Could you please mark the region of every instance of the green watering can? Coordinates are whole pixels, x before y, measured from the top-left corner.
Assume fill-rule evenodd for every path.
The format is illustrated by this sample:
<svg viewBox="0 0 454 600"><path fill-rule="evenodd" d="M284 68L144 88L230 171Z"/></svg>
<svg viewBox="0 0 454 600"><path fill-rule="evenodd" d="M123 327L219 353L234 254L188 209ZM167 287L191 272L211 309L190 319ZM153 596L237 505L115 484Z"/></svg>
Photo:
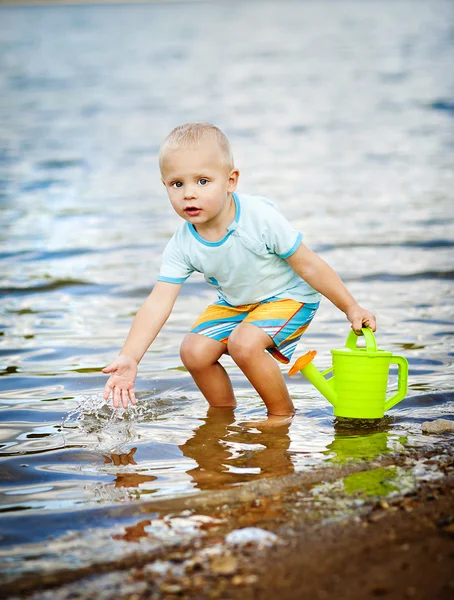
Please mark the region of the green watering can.
<svg viewBox="0 0 454 600"><path fill-rule="evenodd" d="M334 407L334 415L338 417L360 419L375 419L382 418L385 412L404 399L407 392L408 378L408 363L405 358L377 348L373 332L368 328L362 328L362 334L365 338L366 348L357 348L357 341L358 337L352 330L347 339L345 348L331 350L333 358L333 367L321 372L313 365L312 361L316 354L314 349L298 359L289 372L290 376L301 371L305 376ZM392 363L398 366L398 390L392 397L386 398L389 368ZM325 379L325 374L334 373L330 379Z"/></svg>

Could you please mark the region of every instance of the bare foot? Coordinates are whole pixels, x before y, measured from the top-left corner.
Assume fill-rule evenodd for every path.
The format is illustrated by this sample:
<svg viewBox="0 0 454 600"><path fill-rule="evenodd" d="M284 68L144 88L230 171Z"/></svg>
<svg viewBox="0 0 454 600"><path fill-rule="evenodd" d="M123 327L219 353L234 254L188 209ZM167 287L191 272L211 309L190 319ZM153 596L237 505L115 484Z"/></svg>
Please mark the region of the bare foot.
<svg viewBox="0 0 454 600"><path fill-rule="evenodd" d="M243 424L248 427L254 427L259 429L264 428L272 428L290 425L294 417L294 413L290 415L268 415L267 420L250 421Z"/></svg>

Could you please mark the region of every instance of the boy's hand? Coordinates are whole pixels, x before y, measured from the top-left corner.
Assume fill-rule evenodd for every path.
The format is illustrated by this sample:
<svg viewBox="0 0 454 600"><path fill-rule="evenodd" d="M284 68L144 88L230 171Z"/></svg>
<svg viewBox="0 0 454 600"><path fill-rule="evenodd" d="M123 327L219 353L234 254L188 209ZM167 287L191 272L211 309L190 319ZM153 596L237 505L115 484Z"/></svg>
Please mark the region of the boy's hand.
<svg viewBox="0 0 454 600"><path fill-rule="evenodd" d="M104 388L104 399L107 400L112 392L113 406L117 409L120 405L120 400L125 410L128 405L128 399L133 405L137 404L134 392L134 384L138 370L138 366L136 360L127 356L121 355L101 371L104 373L112 373Z"/></svg>
<svg viewBox="0 0 454 600"><path fill-rule="evenodd" d="M376 319L375 315L364 309L360 305L356 304L347 310L346 315L349 321L351 322L353 331L360 336L362 327L369 327L374 333L376 330Z"/></svg>

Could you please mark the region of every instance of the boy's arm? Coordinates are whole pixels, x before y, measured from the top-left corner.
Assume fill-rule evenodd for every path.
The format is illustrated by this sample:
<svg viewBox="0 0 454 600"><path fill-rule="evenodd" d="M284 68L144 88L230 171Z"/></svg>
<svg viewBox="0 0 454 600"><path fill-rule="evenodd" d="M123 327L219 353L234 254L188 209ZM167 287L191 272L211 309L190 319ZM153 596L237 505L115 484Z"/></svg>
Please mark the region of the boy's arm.
<svg viewBox="0 0 454 600"><path fill-rule="evenodd" d="M359 335L363 326L370 327L374 332L376 329L376 317L371 313L361 307L347 289L341 279L333 269L315 253L309 249L302 243L293 255L286 259L295 272L314 288L325 296L337 307L344 312L352 325L352 329Z"/></svg>
<svg viewBox="0 0 454 600"><path fill-rule="evenodd" d="M182 284L176 284L157 281L151 293L140 308L135 317L129 333L119 356L111 364L104 368L102 372L111 374L104 390L104 398L107 400L111 392L112 394L114 407L118 408L121 401L125 409L128 405L128 398L134 405L136 401L134 391L134 382L137 374L138 364L147 350L154 340L169 317Z"/></svg>

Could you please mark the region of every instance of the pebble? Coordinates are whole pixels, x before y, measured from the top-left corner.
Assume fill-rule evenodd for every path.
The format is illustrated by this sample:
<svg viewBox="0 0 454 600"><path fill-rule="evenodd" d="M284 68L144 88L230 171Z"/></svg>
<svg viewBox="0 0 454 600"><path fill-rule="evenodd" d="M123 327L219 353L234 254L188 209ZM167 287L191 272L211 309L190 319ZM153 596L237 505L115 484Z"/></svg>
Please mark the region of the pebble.
<svg viewBox="0 0 454 600"><path fill-rule="evenodd" d="M172 570L172 566L169 562L160 560L156 560L152 563L144 566L143 570L145 574L159 575L163 576L168 574L168 572Z"/></svg>
<svg viewBox="0 0 454 600"><path fill-rule="evenodd" d="M271 532L255 527L248 527L246 528L238 529L231 532L225 537L225 542L229 544L238 545L248 544L251 543L264 546L270 546L276 544L279 540L278 536Z"/></svg>
<svg viewBox="0 0 454 600"><path fill-rule="evenodd" d="M422 423L421 428L424 433L444 433L448 432L450 433L454 433L454 421L446 419L437 419L433 421L426 421Z"/></svg>
<svg viewBox="0 0 454 600"><path fill-rule="evenodd" d="M165 583L161 585L161 591L168 594L178 594L183 591L183 589L181 585L175 584L169 584Z"/></svg>
<svg viewBox="0 0 454 600"><path fill-rule="evenodd" d="M215 574L224 575L232 575L237 571L238 567L238 560L234 556L228 555L223 555L225 556L215 558L211 563L211 569Z"/></svg>
<svg viewBox="0 0 454 600"><path fill-rule="evenodd" d="M253 575L240 576L242 575L235 575L232 579L232 584L236 586L239 586L252 585L258 581L258 577L257 576L252 574Z"/></svg>

